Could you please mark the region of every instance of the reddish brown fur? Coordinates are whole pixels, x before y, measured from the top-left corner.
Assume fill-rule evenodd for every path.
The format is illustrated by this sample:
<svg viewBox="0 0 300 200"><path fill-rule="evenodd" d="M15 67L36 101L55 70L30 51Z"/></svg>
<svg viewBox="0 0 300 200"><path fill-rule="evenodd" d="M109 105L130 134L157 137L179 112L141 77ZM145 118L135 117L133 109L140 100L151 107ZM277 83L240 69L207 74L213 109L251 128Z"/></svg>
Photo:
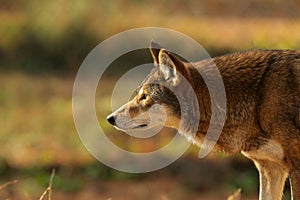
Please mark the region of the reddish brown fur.
<svg viewBox="0 0 300 200"><path fill-rule="evenodd" d="M141 112L145 112L154 104L161 104L165 106L168 115L165 125L178 129L181 118L180 106L174 94L164 87L148 84L155 80L163 80L181 92L183 96L190 95L181 84L177 73L182 74L192 87L197 96L200 115L200 121L196 136L192 137L197 144L201 145L206 135L212 114L210 96L204 80L198 71L203 75L214 79L215 74L211 72L212 66L216 65L220 73L225 86L227 105L226 120L220 136L215 146L216 150L232 153L242 152L246 156L254 161L260 173L260 200L280 200L285 180L289 174L293 200L300 200L300 51L278 50L256 50L237 53L222 56L196 63L184 63L172 54L161 48L156 44L152 42L151 51L156 68L144 82L141 88L141 92L130 102L109 116L109 120L121 116L122 121L134 120L126 117L124 110L129 109L131 117L138 116ZM191 137L188 133L182 133L188 137ZM165 64L172 69L164 68ZM144 101L140 99L146 95Z"/></svg>
<svg viewBox="0 0 300 200"><path fill-rule="evenodd" d="M211 114L209 93L202 78L196 70L195 67L203 71L204 73L209 71L211 62L214 62L220 71L225 86L227 101L227 118L221 135L217 143L217 149L230 153L243 152L256 163L261 172L260 166L273 170L269 168L280 168L282 176L272 177L278 181L284 181L286 174L290 173L291 183L293 190L293 199L300 199L300 128L299 124L300 102L300 51L275 51L255 50L241 53L237 53L223 56L193 64L186 63L186 70L190 73L188 78L191 82L198 97L201 115L201 122L197 136L202 140L207 130ZM274 161L272 156L261 158L258 152L266 150L259 150L270 141L277 142L282 147L283 153L283 158ZM262 199L271 197L265 194L261 194ZM276 199L282 199L279 195Z"/></svg>

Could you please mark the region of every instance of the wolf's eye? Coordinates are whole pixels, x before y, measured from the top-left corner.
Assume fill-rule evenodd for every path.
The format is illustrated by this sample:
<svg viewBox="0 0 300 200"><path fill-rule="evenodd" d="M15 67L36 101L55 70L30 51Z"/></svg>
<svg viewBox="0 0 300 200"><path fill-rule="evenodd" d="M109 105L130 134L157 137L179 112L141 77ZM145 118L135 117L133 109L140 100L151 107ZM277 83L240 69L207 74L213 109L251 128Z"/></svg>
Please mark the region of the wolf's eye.
<svg viewBox="0 0 300 200"><path fill-rule="evenodd" d="M140 100L145 100L147 97L145 93L143 93L140 98Z"/></svg>

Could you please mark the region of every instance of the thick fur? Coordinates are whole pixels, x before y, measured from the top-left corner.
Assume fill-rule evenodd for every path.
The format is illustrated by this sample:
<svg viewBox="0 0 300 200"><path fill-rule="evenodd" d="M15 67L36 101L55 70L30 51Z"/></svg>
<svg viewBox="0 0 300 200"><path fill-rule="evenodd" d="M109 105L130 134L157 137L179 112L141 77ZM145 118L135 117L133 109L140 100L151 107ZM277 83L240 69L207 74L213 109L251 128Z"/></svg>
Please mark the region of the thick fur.
<svg viewBox="0 0 300 200"><path fill-rule="evenodd" d="M152 123L150 117L141 114L149 111L152 105L162 105L167 115L164 125L173 128L180 129L182 109L175 95L166 87L153 83L153 81L163 82L173 89L178 90L182 93L182 98L186 98L190 95L190 91L186 89L180 76L184 77L192 87L197 97L200 116L200 122L195 135L191 135L191 130L188 130L189 124L185 122L180 131L187 137L192 139L194 143L201 145L206 134L211 116L211 101L208 89L202 77L196 70L200 70L202 75L213 76L210 72L213 65L217 66L223 80L226 92L227 104L226 120L221 134L214 149L230 153L242 153L254 162L259 171L260 177L260 200L281 200L285 181L289 175L294 200L300 200L300 51L278 50L254 50L226 55L194 63L185 63L169 52L152 43L151 52L156 66L140 87L137 96L131 101L109 116L111 122L118 128L122 130L129 128L142 128ZM188 113L193 114L193 110L197 107L192 107Z"/></svg>

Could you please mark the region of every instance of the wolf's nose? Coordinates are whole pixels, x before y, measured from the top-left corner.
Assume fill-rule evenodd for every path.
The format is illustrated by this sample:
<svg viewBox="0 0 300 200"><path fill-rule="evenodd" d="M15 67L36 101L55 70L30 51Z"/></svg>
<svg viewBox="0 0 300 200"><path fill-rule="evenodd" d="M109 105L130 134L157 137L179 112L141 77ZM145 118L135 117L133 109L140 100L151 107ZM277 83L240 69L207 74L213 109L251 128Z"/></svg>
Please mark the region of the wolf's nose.
<svg viewBox="0 0 300 200"><path fill-rule="evenodd" d="M109 116L108 115L107 120L111 125L115 125L116 124L115 119L115 117L113 116Z"/></svg>

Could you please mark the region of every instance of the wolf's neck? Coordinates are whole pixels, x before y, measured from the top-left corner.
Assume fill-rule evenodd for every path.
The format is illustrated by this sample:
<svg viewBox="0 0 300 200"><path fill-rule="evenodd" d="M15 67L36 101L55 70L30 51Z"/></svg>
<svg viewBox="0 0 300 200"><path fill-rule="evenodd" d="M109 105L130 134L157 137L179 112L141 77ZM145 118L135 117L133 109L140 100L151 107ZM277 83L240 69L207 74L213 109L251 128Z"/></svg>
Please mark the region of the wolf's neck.
<svg viewBox="0 0 300 200"><path fill-rule="evenodd" d="M193 87L193 91L196 95L198 100L198 106L200 114L200 121L209 121L211 116L211 100L208 88L206 82L207 81L209 77L208 78L209 73L208 73L203 69L205 68L197 69L193 66L191 65L187 67L189 76L189 81L192 87ZM205 79L203 78L205 75Z"/></svg>
<svg viewBox="0 0 300 200"><path fill-rule="evenodd" d="M193 88L193 92L197 95L197 102L200 117L197 132L206 133L211 125L216 127L223 126L226 118L226 94L221 75L218 69L212 60L206 60L201 62L201 66L197 65L198 66L191 65L187 66L189 78L188 79Z"/></svg>

